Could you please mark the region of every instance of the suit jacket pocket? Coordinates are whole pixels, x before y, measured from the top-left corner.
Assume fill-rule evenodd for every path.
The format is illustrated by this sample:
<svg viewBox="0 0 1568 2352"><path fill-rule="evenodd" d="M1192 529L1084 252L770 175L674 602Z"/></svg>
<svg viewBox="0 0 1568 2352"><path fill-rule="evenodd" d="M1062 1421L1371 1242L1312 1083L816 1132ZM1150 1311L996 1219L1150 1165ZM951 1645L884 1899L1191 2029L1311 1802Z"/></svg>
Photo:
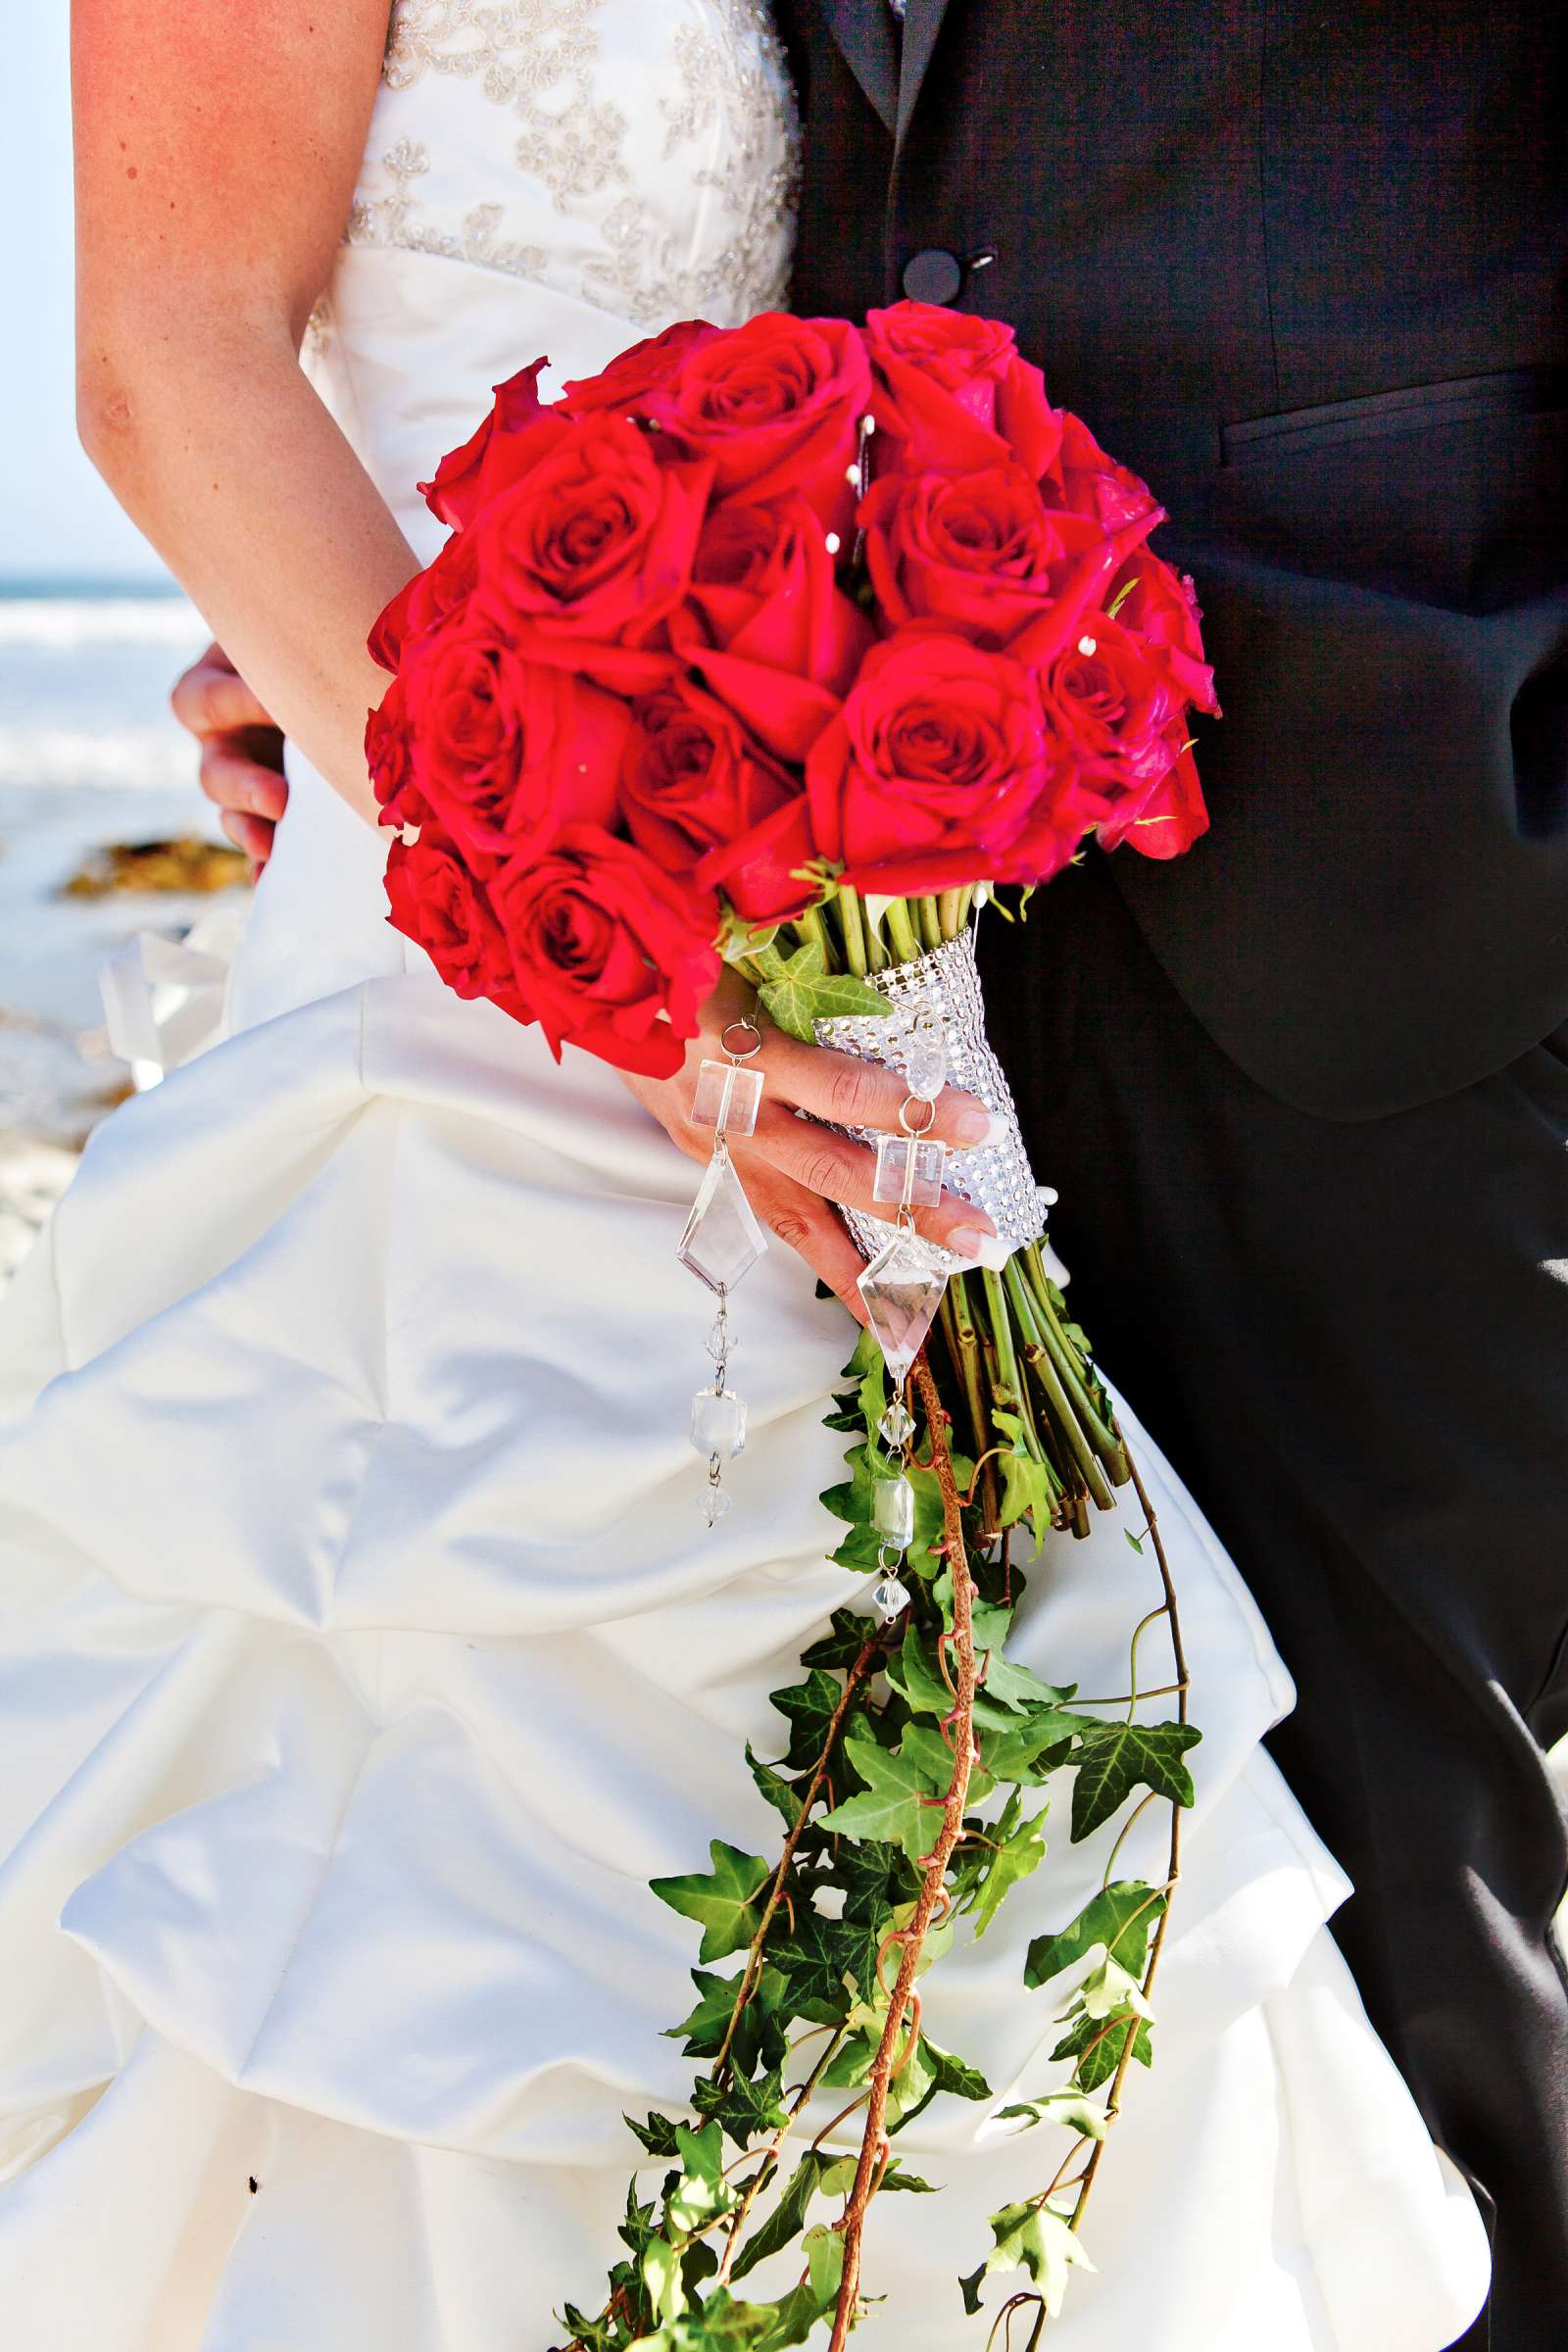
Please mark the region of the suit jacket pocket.
<svg viewBox="0 0 1568 2352"><path fill-rule="evenodd" d="M1221 463L1214 474L1214 516L1225 543L1285 568L1470 613L1489 613L1554 590L1568 578L1568 548L1560 524L1568 498L1568 366L1511 368L1232 423L1221 428Z"/></svg>

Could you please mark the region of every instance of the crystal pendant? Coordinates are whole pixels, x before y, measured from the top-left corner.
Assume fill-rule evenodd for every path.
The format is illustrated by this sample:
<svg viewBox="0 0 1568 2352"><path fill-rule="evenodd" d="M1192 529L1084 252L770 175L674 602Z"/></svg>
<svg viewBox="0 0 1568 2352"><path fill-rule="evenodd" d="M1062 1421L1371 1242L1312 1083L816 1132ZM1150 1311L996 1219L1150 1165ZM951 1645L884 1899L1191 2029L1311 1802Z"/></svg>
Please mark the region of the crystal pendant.
<svg viewBox="0 0 1568 2352"><path fill-rule="evenodd" d="M872 1518L875 1529L891 1548L906 1549L914 1538L915 1493L907 1477L901 1474L891 1479L880 1479L874 1485L872 1496Z"/></svg>
<svg viewBox="0 0 1568 2352"><path fill-rule="evenodd" d="M715 1455L736 1458L745 1450L748 1410L742 1398L728 1388L705 1388L697 1392L692 1400L691 1423L691 1441L697 1451L708 1459Z"/></svg>
<svg viewBox="0 0 1568 2352"><path fill-rule="evenodd" d="M885 1576L879 1580L871 1594L872 1604L884 1624L892 1622L908 1606L910 1595L904 1584L897 1577Z"/></svg>
<svg viewBox="0 0 1568 2352"><path fill-rule="evenodd" d="M935 1206L942 1200L947 1152L943 1143L895 1134L885 1134L879 1137L873 1184L873 1200L879 1203L907 1203L919 1206Z"/></svg>
<svg viewBox="0 0 1568 2352"><path fill-rule="evenodd" d="M768 1245L728 1155L720 1150L710 1163L676 1250L680 1261L721 1296L734 1288L764 1254Z"/></svg>
<svg viewBox="0 0 1568 2352"><path fill-rule="evenodd" d="M901 1396L895 1398L883 1414L878 1425L879 1434L889 1448L899 1452L914 1435L915 1419Z"/></svg>
<svg viewBox="0 0 1568 2352"><path fill-rule="evenodd" d="M705 1344L708 1351L715 1362L723 1362L729 1355L738 1352L741 1343L730 1331L726 1314L721 1311L709 1333Z"/></svg>
<svg viewBox="0 0 1568 2352"><path fill-rule="evenodd" d="M937 1314L948 1279L946 1270L935 1267L902 1232L896 1235L861 1273L858 1286L865 1303L870 1326L894 1377L901 1381L907 1375Z"/></svg>
<svg viewBox="0 0 1568 2352"><path fill-rule="evenodd" d="M722 1486L710 1486L706 1488L700 1497L698 1507L710 1530L716 1527L732 1508L733 1498Z"/></svg>

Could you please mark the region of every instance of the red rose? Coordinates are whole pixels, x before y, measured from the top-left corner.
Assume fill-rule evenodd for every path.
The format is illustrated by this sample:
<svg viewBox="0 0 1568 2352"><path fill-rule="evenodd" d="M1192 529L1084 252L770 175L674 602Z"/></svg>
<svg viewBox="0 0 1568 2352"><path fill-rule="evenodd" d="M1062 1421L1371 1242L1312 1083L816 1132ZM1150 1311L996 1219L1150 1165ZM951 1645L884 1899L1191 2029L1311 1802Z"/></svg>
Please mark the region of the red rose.
<svg viewBox="0 0 1568 2352"><path fill-rule="evenodd" d="M1099 525L1079 515L1048 512L1033 479L1011 463L972 473L890 475L875 483L860 512L870 574L884 617L897 626L911 618L932 617L982 642L1004 646L1049 610L1076 561L1097 554L1105 537Z"/></svg>
<svg viewBox="0 0 1568 2352"><path fill-rule="evenodd" d="M721 332L705 321L681 321L628 349L595 376L566 383L561 405L565 414L578 417L604 413L630 417L645 406L648 396L670 381L688 351Z"/></svg>
<svg viewBox="0 0 1568 2352"><path fill-rule="evenodd" d="M1126 793L1143 794L1165 774L1178 753L1169 736L1184 713L1164 675L1123 628L1100 611L1084 614L1082 634L1039 676L1040 694L1047 726L1071 762L1085 774L1090 790L1118 800Z"/></svg>
<svg viewBox="0 0 1568 2352"><path fill-rule="evenodd" d="M625 744L621 771L625 821L634 838L662 869L676 875L689 874L708 852L727 846L753 825L799 796L796 787L751 741L729 709L682 677L634 705L636 724Z"/></svg>
<svg viewBox="0 0 1568 2352"><path fill-rule="evenodd" d="M413 782L453 839L466 849L495 858L541 850L569 821L610 823L616 809L618 769L631 719L624 704L568 671L526 660L476 617L466 617L413 649L401 682L413 737Z"/></svg>
<svg viewBox="0 0 1568 2352"><path fill-rule="evenodd" d="M905 469L922 471L934 466L976 468L992 466L1011 456L1037 479L1055 458L1062 420L1051 407L1040 371L1017 354L1013 330L1004 322L922 303L905 302L867 315L866 344L886 395L875 404L879 425L891 434Z"/></svg>
<svg viewBox="0 0 1568 2352"><path fill-rule="evenodd" d="M530 1017L515 987L510 952L485 888L460 851L434 827L426 825L414 843L393 842L388 857L385 880L391 925L426 953L445 983L464 999L490 998L518 1020Z"/></svg>
<svg viewBox="0 0 1568 2352"><path fill-rule="evenodd" d="M466 602L476 578L476 548L468 534L454 533L429 565L416 574L385 608L371 630L367 649L382 667L396 673L410 642L438 627Z"/></svg>
<svg viewBox="0 0 1568 2352"><path fill-rule="evenodd" d="M1139 551L1110 584L1104 603L1126 629L1142 643L1150 658L1163 667L1179 698L1208 713L1218 715L1212 667L1204 661L1200 626L1201 615L1192 581L1146 548Z"/></svg>
<svg viewBox="0 0 1568 2352"><path fill-rule="evenodd" d="M430 509L440 520L461 531L478 510L509 479L509 445L546 411L538 395L538 377L549 362L542 358L494 389L493 408L467 442L442 460L432 480L416 484Z"/></svg>
<svg viewBox="0 0 1568 2352"><path fill-rule="evenodd" d="M953 636L911 630L873 651L840 716L819 739L807 765L811 825L820 854L845 868L846 878L859 888L879 894L922 893L959 887L997 874L1007 852L1029 832L1042 845L1069 820L1054 801L1035 679L1020 663Z"/></svg>
<svg viewBox="0 0 1568 2352"><path fill-rule="evenodd" d="M364 742L368 776L382 813L379 821L387 827L420 826L431 819L432 811L415 777L412 750L412 728L405 683L400 677L392 679L380 704L368 713Z"/></svg>
<svg viewBox="0 0 1568 2352"><path fill-rule="evenodd" d="M1184 748L1161 779L1140 800L1125 800L1111 821L1102 821L1096 830L1103 847L1111 850L1123 843L1151 858L1169 859L1185 853L1207 828L1209 821L1192 753Z"/></svg>
<svg viewBox="0 0 1568 2352"><path fill-rule="evenodd" d="M849 322L834 319L801 320L782 314L761 314L740 328L717 334L688 351L674 379L648 399L647 414L679 447L713 464L718 492L757 504L794 492L814 510L826 529L848 532L853 518L856 492L847 475L855 461L861 418L870 411L871 375L861 336Z"/></svg>
<svg viewBox="0 0 1568 2352"><path fill-rule="evenodd" d="M668 657L650 649L650 641L685 593L711 476L707 465L659 466L640 430L617 419L593 418L574 424L548 414L517 439L513 456L527 470L477 517L479 596L489 602L499 621L531 658L586 671L616 691L645 691L669 672Z"/></svg>
<svg viewBox="0 0 1568 2352"><path fill-rule="evenodd" d="M1141 477L1106 455L1085 423L1070 412L1062 412L1060 441L1053 462L1042 472L1042 490L1049 503L1095 518L1108 531L1160 512Z"/></svg>
<svg viewBox="0 0 1568 2352"><path fill-rule="evenodd" d="M543 858L509 860L491 887L492 901L507 940L515 990L543 1027L558 1059L563 1043L571 1042L618 1067L656 1077L669 1076L681 1065L683 1042L696 1033L698 1008L716 984L721 962L714 942L718 918L716 900L667 877L640 849L591 824L570 827Z"/></svg>
<svg viewBox="0 0 1568 2352"><path fill-rule="evenodd" d="M803 499L791 495L768 506L722 504L710 514L701 534L687 605L670 622L676 647L776 757L800 761L837 708L876 636L867 615L837 586L835 564L819 519Z"/></svg>

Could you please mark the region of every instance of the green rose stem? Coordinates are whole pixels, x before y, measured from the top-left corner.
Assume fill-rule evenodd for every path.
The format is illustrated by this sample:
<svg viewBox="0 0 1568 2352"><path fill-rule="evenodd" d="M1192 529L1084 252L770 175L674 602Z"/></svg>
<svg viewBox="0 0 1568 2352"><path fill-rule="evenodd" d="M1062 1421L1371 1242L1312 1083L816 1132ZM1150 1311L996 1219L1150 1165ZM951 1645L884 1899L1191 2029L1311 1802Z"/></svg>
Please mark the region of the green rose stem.
<svg viewBox="0 0 1568 2352"><path fill-rule="evenodd" d="M964 1805L975 1755L973 1720L977 1677L972 1625L973 1589L962 1526L962 1507L945 1433L946 1414L924 1350L914 1363L914 1381L926 1419L931 1458L941 1489L945 1549L953 1588L953 1634L950 1652L956 1703L943 1728L954 1754L954 1768L937 1839L926 1860L919 1897L908 1925L896 1938L903 1955L869 2080L869 2101L857 2172L840 2228L844 2250L843 2269L829 2352L844 2352L857 2314L864 2219L886 2166L888 2145L884 2128L889 2087L896 2069L896 2054L927 1936L939 1910L951 1906L945 1884L949 1862L963 1832Z"/></svg>

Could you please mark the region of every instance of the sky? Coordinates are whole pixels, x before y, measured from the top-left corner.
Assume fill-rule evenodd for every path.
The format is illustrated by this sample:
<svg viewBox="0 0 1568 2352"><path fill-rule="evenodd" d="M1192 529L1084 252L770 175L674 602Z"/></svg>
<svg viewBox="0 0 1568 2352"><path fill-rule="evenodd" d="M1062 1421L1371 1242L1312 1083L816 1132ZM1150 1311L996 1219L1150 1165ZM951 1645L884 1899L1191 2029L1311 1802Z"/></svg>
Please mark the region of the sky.
<svg viewBox="0 0 1568 2352"><path fill-rule="evenodd" d="M11 325L0 372L0 579L30 576L157 582L165 576L157 558L118 508L81 452L75 436L73 343L72 200L68 66L69 0L27 0L7 13L7 85L0 117L0 219L7 226L0 248L0 312Z"/></svg>

